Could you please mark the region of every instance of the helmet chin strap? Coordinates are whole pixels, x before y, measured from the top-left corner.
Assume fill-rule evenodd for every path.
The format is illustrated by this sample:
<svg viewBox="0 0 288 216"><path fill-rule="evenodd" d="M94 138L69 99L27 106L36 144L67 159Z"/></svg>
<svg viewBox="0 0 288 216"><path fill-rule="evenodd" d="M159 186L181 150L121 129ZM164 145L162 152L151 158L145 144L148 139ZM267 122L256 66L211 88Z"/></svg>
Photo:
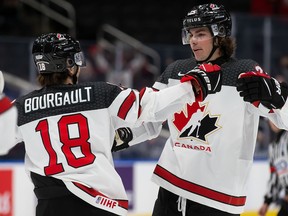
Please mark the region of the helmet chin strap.
<svg viewBox="0 0 288 216"><path fill-rule="evenodd" d="M219 49L219 46L213 45L213 48L209 55L204 61L205 62L209 60L215 52L218 47Z"/></svg>
<svg viewBox="0 0 288 216"><path fill-rule="evenodd" d="M71 76L69 72L68 75L68 76L72 78L72 82L73 84L77 84L78 79L77 75L79 70L79 66L76 65L76 72L72 75Z"/></svg>
<svg viewBox="0 0 288 216"><path fill-rule="evenodd" d="M78 75L79 70L79 66L76 65L76 71L74 75L73 73L72 80L73 84L77 84L78 80L77 73Z"/></svg>

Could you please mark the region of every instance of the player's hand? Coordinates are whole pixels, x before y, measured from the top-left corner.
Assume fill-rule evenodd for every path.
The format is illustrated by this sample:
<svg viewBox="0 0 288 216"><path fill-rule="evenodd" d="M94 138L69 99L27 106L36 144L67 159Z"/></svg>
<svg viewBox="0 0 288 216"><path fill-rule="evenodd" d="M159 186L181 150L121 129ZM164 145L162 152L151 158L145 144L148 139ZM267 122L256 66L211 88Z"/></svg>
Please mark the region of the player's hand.
<svg viewBox="0 0 288 216"><path fill-rule="evenodd" d="M120 128L116 130L113 145L111 151L114 152L124 149L128 148L129 147L129 143L133 138L133 134L130 128L126 127L124 128Z"/></svg>
<svg viewBox="0 0 288 216"><path fill-rule="evenodd" d="M220 91L221 90L222 80L222 74L220 66L215 64L216 65L208 64L201 64L196 67L190 71L187 72L181 80L181 82L189 81L190 80L194 89L196 100L201 101L202 101L206 98L208 94L213 94Z"/></svg>
<svg viewBox="0 0 288 216"><path fill-rule="evenodd" d="M286 83L280 83L275 79L271 77L266 73L254 72L248 72L244 73L241 73L238 78L237 83L237 91L239 91L242 98L246 101L254 104L259 102L269 109L277 109L282 108L286 101L287 97L288 90Z"/></svg>
<svg viewBox="0 0 288 216"><path fill-rule="evenodd" d="M0 94L4 93L3 92L4 86L4 78L1 70L0 72Z"/></svg>

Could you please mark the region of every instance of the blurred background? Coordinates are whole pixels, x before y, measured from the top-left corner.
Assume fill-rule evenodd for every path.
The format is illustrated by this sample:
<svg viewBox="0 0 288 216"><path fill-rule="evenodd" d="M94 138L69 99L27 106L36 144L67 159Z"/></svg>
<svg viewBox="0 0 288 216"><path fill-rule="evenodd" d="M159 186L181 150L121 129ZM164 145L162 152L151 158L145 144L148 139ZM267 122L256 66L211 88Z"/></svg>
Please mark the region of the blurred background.
<svg viewBox="0 0 288 216"><path fill-rule="evenodd" d="M167 65L177 59L191 57L191 52L189 46L183 46L181 40L182 20L189 10L195 5L211 2L224 5L230 12L233 19L232 36L236 38L237 43L236 58L251 58L255 60L271 75L280 80L288 80L288 0L237 0L207 1L203 0L177 1L132 1L70 0L0 0L0 70L4 71L5 83L4 91L12 100L38 87L35 80L37 74L31 56L31 49L34 39L42 33L53 32L68 33L80 41L87 61L87 67L82 71L80 81L107 81L138 89L147 86L151 86ZM153 140L114 154L115 164L122 164L126 161L154 161L158 159L169 132L164 128L160 136ZM263 161L267 164L268 150L268 144L275 137L265 119L261 119L255 153L255 161ZM25 150L23 145L19 144L6 155L0 157L1 161L23 161Z"/></svg>

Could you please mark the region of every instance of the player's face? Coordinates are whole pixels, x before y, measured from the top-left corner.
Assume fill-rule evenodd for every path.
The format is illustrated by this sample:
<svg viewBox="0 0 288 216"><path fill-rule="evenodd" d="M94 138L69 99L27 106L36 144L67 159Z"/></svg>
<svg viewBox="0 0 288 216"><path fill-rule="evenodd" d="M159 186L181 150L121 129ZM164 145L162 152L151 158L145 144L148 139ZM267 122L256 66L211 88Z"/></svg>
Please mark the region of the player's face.
<svg viewBox="0 0 288 216"><path fill-rule="evenodd" d="M194 28L189 30L190 36L190 46L194 54L196 60L199 61L203 61L207 59L213 48L213 37L208 27L200 27L198 28Z"/></svg>

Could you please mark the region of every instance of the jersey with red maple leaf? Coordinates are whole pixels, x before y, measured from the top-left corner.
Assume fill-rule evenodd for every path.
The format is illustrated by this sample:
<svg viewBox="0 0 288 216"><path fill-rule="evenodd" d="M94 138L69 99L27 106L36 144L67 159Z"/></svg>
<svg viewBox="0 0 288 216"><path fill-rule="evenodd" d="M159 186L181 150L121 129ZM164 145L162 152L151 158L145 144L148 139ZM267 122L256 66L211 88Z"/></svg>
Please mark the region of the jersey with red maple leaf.
<svg viewBox="0 0 288 216"><path fill-rule="evenodd" d="M272 113L263 106L256 107L249 103L243 101L236 89L236 82L239 74L244 72L255 71L263 72L261 68L254 60L239 60L231 58L227 61L220 59L213 62L221 66L223 81L221 91L215 94L208 95L206 99L202 102L189 103L184 106L168 119L168 123L170 134L153 174L152 179L155 183L177 195L202 204L234 214L243 213L246 200L246 192L245 188L247 180L253 161L253 156L258 128L259 116L264 116L272 120L278 127L287 128L287 103L281 110L276 110ZM160 90L178 83L183 74L196 66L195 60L191 58L190 59L180 60L170 64L153 86L153 88Z"/></svg>

